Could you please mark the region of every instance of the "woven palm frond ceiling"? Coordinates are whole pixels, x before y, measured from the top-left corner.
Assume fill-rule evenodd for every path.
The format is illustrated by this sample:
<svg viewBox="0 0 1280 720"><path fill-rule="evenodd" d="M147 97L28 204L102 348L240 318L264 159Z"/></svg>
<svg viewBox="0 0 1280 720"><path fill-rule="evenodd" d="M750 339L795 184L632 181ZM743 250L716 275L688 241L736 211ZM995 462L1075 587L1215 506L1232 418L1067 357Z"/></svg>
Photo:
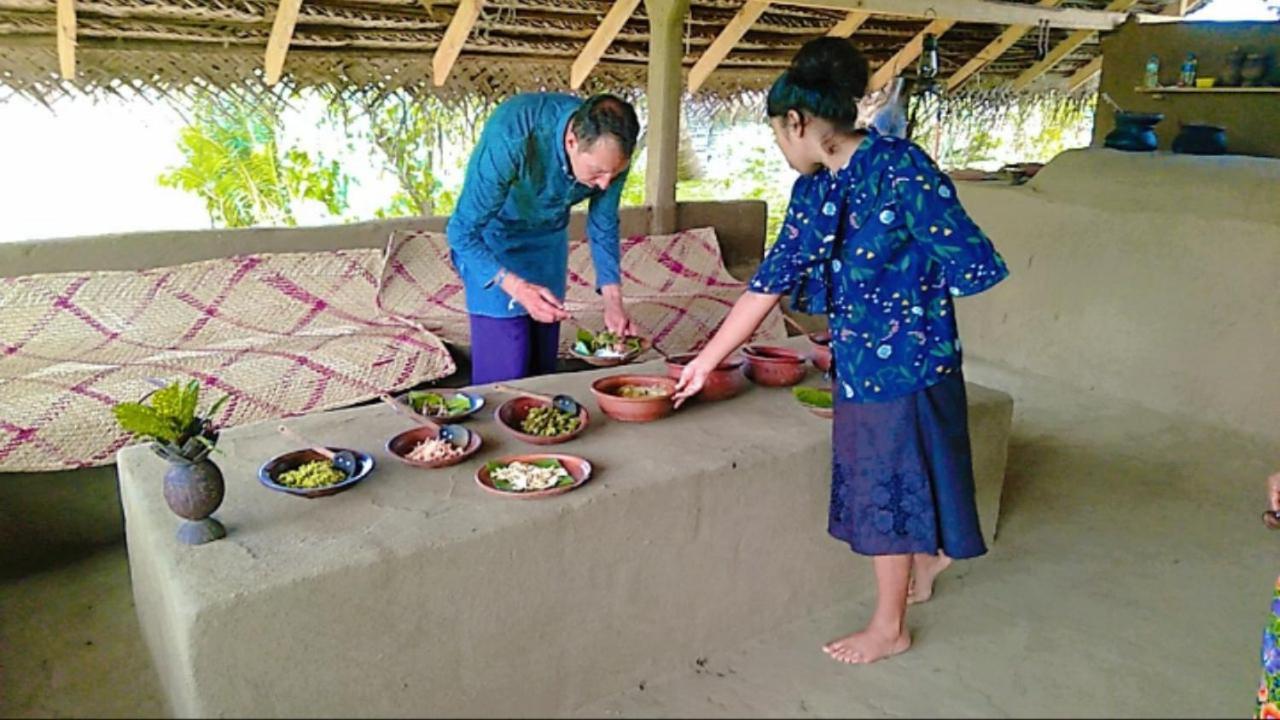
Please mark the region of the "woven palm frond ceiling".
<svg viewBox="0 0 1280 720"><path fill-rule="evenodd" d="M194 88L255 91L266 87L264 61L280 13L292 17L291 33L285 33L281 84L289 88L324 87L344 90L429 92L447 97L478 93L499 96L530 89L569 89L572 67L615 4L613 0L229 0L0 0L0 100L17 94L48 102L68 92L185 95ZM742 12L757 16L695 90L709 96L729 96L766 87L804 41L826 34L843 22L857 25L850 36L876 68L894 58L909 63L910 43L955 5L944 0L917 16L869 12L855 24L839 2L744 2L740 0L692 0L683 28L683 64L688 73ZM972 61L981 67L965 75L987 84L1006 82L1037 88L1080 85L1098 51L1097 32L1015 25L1011 42L1009 23L955 20L939 36L940 77L950 78ZM650 26L644 1L617 0L627 5L626 17L591 68L581 89L636 90L646 84ZM1015 6L1157 14L1189 10L1194 4L1160 0L1042 0L985 4L995 8ZM473 12L460 52L442 84L433 75L433 61L459 12ZM59 18L71 22L60 43ZM1054 62L1043 68L1046 49Z"/></svg>

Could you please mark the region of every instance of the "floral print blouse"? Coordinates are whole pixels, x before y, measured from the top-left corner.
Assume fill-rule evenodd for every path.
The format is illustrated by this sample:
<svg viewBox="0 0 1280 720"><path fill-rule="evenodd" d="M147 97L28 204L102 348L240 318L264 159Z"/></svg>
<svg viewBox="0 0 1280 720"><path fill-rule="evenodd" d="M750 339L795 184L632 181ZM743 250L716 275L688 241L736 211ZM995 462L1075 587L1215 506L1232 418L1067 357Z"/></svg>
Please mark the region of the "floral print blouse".
<svg viewBox="0 0 1280 720"><path fill-rule="evenodd" d="M952 298L986 291L1009 274L1003 260L958 202L954 184L916 144L871 130L845 167L834 173L826 169L797 178L781 232L749 285L753 292L791 295L793 309L812 314L827 314L831 333L837 398L855 402L878 402L904 396L931 386L961 368L961 350Z"/></svg>

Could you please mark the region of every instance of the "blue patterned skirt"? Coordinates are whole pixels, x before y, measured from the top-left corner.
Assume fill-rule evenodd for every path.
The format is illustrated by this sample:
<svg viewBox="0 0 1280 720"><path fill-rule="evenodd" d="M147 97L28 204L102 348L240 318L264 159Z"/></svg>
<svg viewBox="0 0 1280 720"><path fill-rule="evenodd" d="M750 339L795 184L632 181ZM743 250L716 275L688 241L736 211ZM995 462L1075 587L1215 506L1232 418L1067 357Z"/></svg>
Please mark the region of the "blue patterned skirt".
<svg viewBox="0 0 1280 720"><path fill-rule="evenodd" d="M848 543L859 555L884 555L943 552L956 559L980 556L986 552L977 514L967 419L967 400L962 373L957 373L928 388L900 398L877 403L836 402L833 426L833 474L829 521L829 534Z"/></svg>

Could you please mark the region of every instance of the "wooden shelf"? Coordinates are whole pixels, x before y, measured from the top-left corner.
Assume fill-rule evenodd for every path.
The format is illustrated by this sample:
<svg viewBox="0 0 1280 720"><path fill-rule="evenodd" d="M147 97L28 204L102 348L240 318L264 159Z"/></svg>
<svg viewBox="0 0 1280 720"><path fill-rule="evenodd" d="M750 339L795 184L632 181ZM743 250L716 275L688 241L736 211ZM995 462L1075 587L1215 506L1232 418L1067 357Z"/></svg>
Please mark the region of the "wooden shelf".
<svg viewBox="0 0 1280 720"><path fill-rule="evenodd" d="M1265 93L1280 94L1280 87L1221 87L1203 88L1181 87L1160 87L1154 88L1136 87L1135 92L1154 95L1169 94L1220 93Z"/></svg>

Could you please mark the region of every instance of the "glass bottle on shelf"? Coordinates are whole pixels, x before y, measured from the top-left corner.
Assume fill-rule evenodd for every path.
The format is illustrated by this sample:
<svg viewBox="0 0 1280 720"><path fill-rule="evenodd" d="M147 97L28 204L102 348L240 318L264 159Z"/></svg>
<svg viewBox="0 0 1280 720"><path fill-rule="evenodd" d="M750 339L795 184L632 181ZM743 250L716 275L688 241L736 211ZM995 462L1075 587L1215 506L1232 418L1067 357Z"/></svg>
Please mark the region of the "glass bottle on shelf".
<svg viewBox="0 0 1280 720"><path fill-rule="evenodd" d="M1147 61L1145 66L1144 83L1144 87L1149 88L1157 88L1159 85L1159 69L1160 63L1157 54L1152 54Z"/></svg>
<svg viewBox="0 0 1280 720"><path fill-rule="evenodd" d="M1178 82L1179 87L1194 87L1196 83L1196 78L1198 61L1194 53L1188 53L1186 59L1182 64Z"/></svg>

